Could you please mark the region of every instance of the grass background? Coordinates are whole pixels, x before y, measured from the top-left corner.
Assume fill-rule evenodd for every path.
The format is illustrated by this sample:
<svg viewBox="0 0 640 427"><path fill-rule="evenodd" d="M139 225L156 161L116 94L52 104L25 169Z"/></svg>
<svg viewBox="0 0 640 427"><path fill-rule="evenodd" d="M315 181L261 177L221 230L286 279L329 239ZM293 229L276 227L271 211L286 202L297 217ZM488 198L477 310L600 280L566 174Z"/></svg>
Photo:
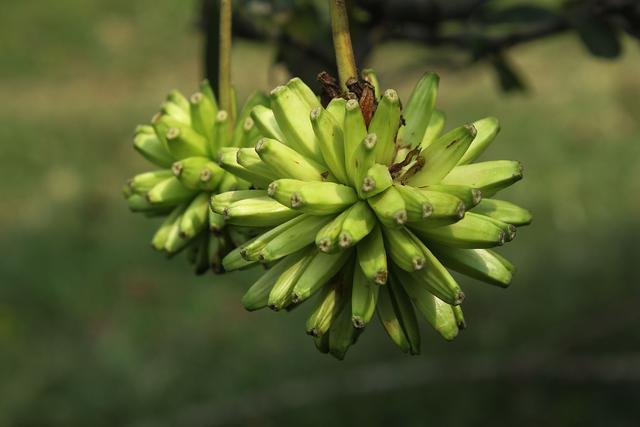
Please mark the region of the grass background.
<svg viewBox="0 0 640 427"><path fill-rule="evenodd" d="M195 1L112 0L108 2L23 0L4 5L0 20L0 244L0 426L17 426L404 425L638 425L637 403L640 374L638 239L640 232L640 54L637 43L626 39L623 59L613 62L595 60L572 36L560 37L514 50L512 60L528 78L532 90L526 95L506 96L498 92L491 69L482 66L456 71L435 68L442 75L438 105L448 113L449 127L491 114L500 118L503 130L485 158L522 160L526 177L505 195L532 210L536 219L503 251L520 269L510 289L503 290L461 278L466 295L465 312L469 326L454 343L445 343L423 324L423 355L411 358L395 349L377 323L370 327L342 364L317 352L302 330L309 307L285 314L244 312L238 301L257 272L193 278L183 258L167 261L147 245L157 223L129 213L119 191L126 177L150 167L130 148L133 127L149 119L170 88L192 93L200 76L201 39L195 28ZM395 87L405 100L431 53L413 45L381 45L368 65L377 68L383 87ZM234 54L234 78L241 99L255 88L268 89L281 82L281 74L271 66L273 49L268 45L238 42Z"/></svg>

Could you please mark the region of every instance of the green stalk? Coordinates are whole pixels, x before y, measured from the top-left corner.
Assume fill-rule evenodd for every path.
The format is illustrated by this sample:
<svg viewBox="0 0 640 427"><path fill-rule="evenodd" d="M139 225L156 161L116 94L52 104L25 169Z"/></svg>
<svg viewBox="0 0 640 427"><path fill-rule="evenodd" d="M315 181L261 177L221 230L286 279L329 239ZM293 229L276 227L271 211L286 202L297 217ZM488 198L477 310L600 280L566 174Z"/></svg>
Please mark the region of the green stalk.
<svg viewBox="0 0 640 427"><path fill-rule="evenodd" d="M232 110L231 105L231 54L232 32L232 0L220 0L219 53L219 69L218 96L220 108L231 114Z"/></svg>
<svg viewBox="0 0 640 427"><path fill-rule="evenodd" d="M351 78L357 78L357 70L352 45L346 8L346 0L329 0L334 47L340 83L343 89L346 89L346 82Z"/></svg>

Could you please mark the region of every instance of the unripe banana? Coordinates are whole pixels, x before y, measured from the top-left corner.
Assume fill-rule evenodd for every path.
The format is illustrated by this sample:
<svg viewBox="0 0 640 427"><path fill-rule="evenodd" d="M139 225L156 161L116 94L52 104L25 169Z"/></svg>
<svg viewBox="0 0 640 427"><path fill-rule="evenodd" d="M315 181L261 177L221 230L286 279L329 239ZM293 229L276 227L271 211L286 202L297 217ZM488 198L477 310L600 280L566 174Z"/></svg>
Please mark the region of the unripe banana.
<svg viewBox="0 0 640 427"><path fill-rule="evenodd" d="M274 139L262 138L256 146L255 150L263 161L272 168L277 175L283 178L288 178L299 179L305 181L333 181L334 179L326 167L300 154L299 153Z"/></svg>
<svg viewBox="0 0 640 427"><path fill-rule="evenodd" d="M436 228L454 223L462 219L465 215L465 207L463 202L458 198L450 194L423 189L419 190L427 199L432 208L431 213L426 219L412 223L412 225L421 229L427 229Z"/></svg>
<svg viewBox="0 0 640 427"><path fill-rule="evenodd" d="M416 245L416 240L411 232L405 228L397 228L383 227L383 232L385 239L385 245L388 249L388 254L393 262L402 269L411 272L418 271L424 268L425 262L425 256L420 246Z"/></svg>
<svg viewBox="0 0 640 427"><path fill-rule="evenodd" d="M301 100L306 104L309 109L313 109L320 106L320 103L317 96L313 92L300 78L296 77L290 79L286 86Z"/></svg>
<svg viewBox="0 0 640 427"><path fill-rule="evenodd" d="M161 167L170 167L174 160L170 153L167 150L164 145L156 135L152 126L140 126L137 130L134 139L134 149L140 153L144 157L152 163Z"/></svg>
<svg viewBox="0 0 640 427"><path fill-rule="evenodd" d="M186 203L175 207L162 223L155 233L152 239L151 244L153 248L159 251L163 250L168 238L170 233L176 222L179 222L180 218L186 207Z"/></svg>
<svg viewBox="0 0 640 427"><path fill-rule="evenodd" d="M175 90L170 91L167 97L167 101L175 103L182 111L188 112L190 107L189 102L184 95L182 95L179 91L174 89Z"/></svg>
<svg viewBox="0 0 640 427"><path fill-rule="evenodd" d="M340 311L345 302L344 290L342 288L342 283L336 282L335 284L325 286L322 291L316 307L307 320L306 325L306 330L307 334L317 337L323 336L329 331L332 321Z"/></svg>
<svg viewBox="0 0 640 427"><path fill-rule="evenodd" d="M345 105L345 114L343 130L344 140L344 147L346 171L350 185L357 185L357 177L354 170L349 168L354 164L353 158L358 147L367 134L367 131L362 112L358 103L355 99L349 99Z"/></svg>
<svg viewBox="0 0 640 427"><path fill-rule="evenodd" d="M404 201L398 190L393 185L381 193L375 196L368 198L367 201L376 214L381 223L386 227L398 227L403 225L407 220L407 214Z"/></svg>
<svg viewBox="0 0 640 427"><path fill-rule="evenodd" d="M267 231L248 242L241 247L239 251L242 257L250 261L257 261L259 258L260 251L270 242L277 237L292 228L297 227L305 227L310 224L308 223L315 224L315 218L308 215L300 215ZM230 270L226 266L225 264L225 269Z"/></svg>
<svg viewBox="0 0 640 427"><path fill-rule="evenodd" d="M193 190L186 187L175 177L170 177L160 182L147 192L146 199L152 204L158 206L169 206L178 204L191 199L197 190Z"/></svg>
<svg viewBox="0 0 640 427"><path fill-rule="evenodd" d="M172 256L179 252L186 247L189 242L190 241L181 237L180 229L181 215L174 223L169 232L163 248L166 253L170 256Z"/></svg>
<svg viewBox="0 0 640 427"><path fill-rule="evenodd" d="M248 98L235 122L231 143L230 145L234 147L250 147L254 145L260 137L260 133L251 116L252 109L258 106L269 106L270 100L268 96L261 92L254 92Z"/></svg>
<svg viewBox="0 0 640 427"><path fill-rule="evenodd" d="M170 101L165 101L167 102L162 103L160 108L160 112L175 119L188 126L191 126L191 119L189 114L189 110L185 110L175 103Z"/></svg>
<svg viewBox="0 0 640 427"><path fill-rule="evenodd" d="M422 140L430 120L434 107L438 89L439 77L434 73L425 73L415 87L403 111L403 116L405 120L405 126L399 130L398 141L399 145L405 145L414 148L420 144Z"/></svg>
<svg viewBox="0 0 640 427"><path fill-rule="evenodd" d="M319 250L326 253L331 253L341 249L338 243L338 239L342 230L342 225L349 212L349 208L338 215L328 223L316 234L315 243Z"/></svg>
<svg viewBox="0 0 640 427"><path fill-rule="evenodd" d="M353 344L356 337L356 332L351 319L350 295L345 292L345 303L331 325L329 336L329 350L331 354L339 360L343 360L349 347Z"/></svg>
<svg viewBox="0 0 640 427"><path fill-rule="evenodd" d="M309 182L291 179L281 179L271 183L268 190L269 195L281 203L287 206L300 211L314 215L327 215L340 212L346 208L354 204L358 199L354 190L350 187L340 184L328 182Z"/></svg>
<svg viewBox="0 0 640 427"><path fill-rule="evenodd" d="M409 353L411 350L411 346L408 340L400 320L396 314L396 310L391 296L391 292L388 285L380 290L376 307L379 318L385 330L392 341L401 349L403 353Z"/></svg>
<svg viewBox="0 0 640 427"><path fill-rule="evenodd" d="M201 275L207 272L211 266L209 257L210 253L209 249L210 245L210 241L213 240L217 242L216 238L212 239L208 233L202 233L196 241L191 243L192 246L198 246L198 250L196 256L195 263L194 261L196 275Z"/></svg>
<svg viewBox="0 0 640 427"><path fill-rule="evenodd" d="M316 233L326 224L331 220L331 216L312 216L308 215L304 220L280 233L265 245L260 251L257 258L262 262L268 262L276 260L297 251L314 242Z"/></svg>
<svg viewBox="0 0 640 427"><path fill-rule="evenodd" d="M342 98L333 98L326 107L326 111L330 113L336 121L340 127L341 131L342 131L344 124L344 120L346 112L346 100ZM341 150L344 151L344 146ZM344 156L341 160L344 161Z"/></svg>
<svg viewBox="0 0 640 427"><path fill-rule="evenodd" d="M410 347L410 354L415 355L420 354L420 333L415 312L410 299L403 287L401 283L398 283L392 276L392 281L383 289L390 292L391 297L396 314L404 331Z"/></svg>
<svg viewBox="0 0 640 427"><path fill-rule="evenodd" d="M258 262L245 259L242 255L243 246L241 246L231 251L223 257L221 261L221 265L224 271L233 271L243 269L254 265ZM246 243L250 243L250 241Z"/></svg>
<svg viewBox="0 0 640 427"><path fill-rule="evenodd" d="M449 341L454 339L457 335L459 330L452 306L442 301L434 296L424 288L409 274L406 279L401 281L403 287L416 308L425 320L444 338Z"/></svg>
<svg viewBox="0 0 640 427"><path fill-rule="evenodd" d="M206 157L188 157L174 163L171 168L172 172L184 186L190 189L197 190L213 191L218 187L225 173L219 166Z"/></svg>
<svg viewBox="0 0 640 427"><path fill-rule="evenodd" d="M211 197L211 207L214 212L222 215L225 208L226 208L235 202L246 199L262 197L267 196L267 192L264 190L238 190L234 191L230 191L223 193L216 194Z"/></svg>
<svg viewBox="0 0 640 427"><path fill-rule="evenodd" d="M316 162L322 162L322 157L309 117L310 112L312 108L292 90L286 86L280 86L271 91L271 107L276 120L285 137L286 143L293 149Z"/></svg>
<svg viewBox="0 0 640 427"><path fill-rule="evenodd" d="M379 287L367 278L359 265L356 265L354 272L351 306L352 322L354 327L360 329L364 328L370 321L374 314L378 295Z"/></svg>
<svg viewBox="0 0 640 427"><path fill-rule="evenodd" d="M344 146L344 138L341 125L334 117L331 113L321 107L315 107L310 114L310 118L323 158L329 169L340 183L348 184L349 182L345 167Z"/></svg>
<svg viewBox="0 0 640 427"><path fill-rule="evenodd" d="M488 216L479 215L470 211L469 215L476 215L492 223L499 228L505 233L505 242L510 242L515 238L517 233L517 229L514 225L510 224L504 222Z"/></svg>
<svg viewBox="0 0 640 427"><path fill-rule="evenodd" d="M353 164L347 164L347 170L352 170L354 177L354 184L358 190L358 194L361 198L365 197L363 186L358 184L362 183L370 167L376 164L375 161L375 148L377 144L377 135L374 133L368 133L365 137L358 146L357 146L352 158Z"/></svg>
<svg viewBox="0 0 640 427"><path fill-rule="evenodd" d="M233 191L247 189L252 185L248 182L232 174L225 172L223 175L217 190L218 192L223 193L229 191Z"/></svg>
<svg viewBox="0 0 640 427"><path fill-rule="evenodd" d="M482 194L480 190L467 186L461 185L433 184L422 188L424 190L445 193L456 197L462 201L466 210L469 210L480 203L482 199Z"/></svg>
<svg viewBox="0 0 640 427"><path fill-rule="evenodd" d="M276 281L270 292L268 300L268 307L275 311L278 311L288 306L291 302L291 296L293 288L300 277L317 252L313 246L308 249L299 251L288 256L282 260L288 263L288 267L282 272Z"/></svg>
<svg viewBox="0 0 640 427"><path fill-rule="evenodd" d="M179 160L190 157L204 157L208 156L207 141L204 137L189 127L184 125L171 127L166 131L165 136L168 151L174 158Z"/></svg>
<svg viewBox="0 0 640 427"><path fill-rule="evenodd" d="M271 109L261 105L258 105L253 108L251 112L251 117L262 135L265 137L277 140L287 145L289 145L284 135L277 122L273 112Z"/></svg>
<svg viewBox="0 0 640 427"><path fill-rule="evenodd" d="M369 168L362 181L359 188L363 197L367 198L372 197L382 192L388 188L393 184L393 180L389 172L388 167L381 164L376 164Z"/></svg>
<svg viewBox="0 0 640 427"><path fill-rule="evenodd" d="M292 297L292 301L296 303L302 302L310 297L319 289L332 279L351 257L352 253L351 249L331 254L318 252L296 284L293 290Z"/></svg>
<svg viewBox="0 0 640 427"><path fill-rule="evenodd" d="M213 104L216 110L218 109L217 100L212 88L208 79L203 79L200 83L199 88L200 86L200 92L210 100Z"/></svg>
<svg viewBox="0 0 640 427"><path fill-rule="evenodd" d="M423 227L421 223L413 223L409 225L416 234L428 242L432 242L453 247L470 249L479 248L490 248L504 244L506 239L505 231L481 215L475 215L468 213L464 218L457 222L452 224L436 228L429 228Z"/></svg>
<svg viewBox="0 0 640 427"><path fill-rule="evenodd" d="M157 184L162 181L163 181L172 176L171 170L162 169L162 170L151 171L136 175L127 181L128 187L133 193L142 194L146 193L150 190Z"/></svg>
<svg viewBox="0 0 640 427"><path fill-rule="evenodd" d="M253 311L266 307L268 303L270 293L273 286L284 271L290 266L290 262L285 259L275 264L275 265L264 273L247 291L242 298L242 303L246 310ZM229 253L225 259L230 255Z"/></svg>
<svg viewBox="0 0 640 427"><path fill-rule="evenodd" d="M472 143L460 160L458 161L458 165L469 164L482 154L494 139L500 130L500 126L497 118L493 117L487 117L472 123L478 132Z"/></svg>
<svg viewBox="0 0 640 427"><path fill-rule="evenodd" d="M376 224L376 217L366 202L361 200L353 205L348 211L342 223L342 227L338 239L338 243L341 248L348 248L357 244L372 231Z"/></svg>
<svg viewBox="0 0 640 427"><path fill-rule="evenodd" d="M212 101L201 92L195 92L190 98L190 118L192 127L199 133L206 137L209 146L213 143L215 122L215 118L217 113L217 108Z"/></svg>
<svg viewBox="0 0 640 427"><path fill-rule="evenodd" d="M498 258L493 251L486 249L462 249L449 247L441 245L436 245L431 243L429 246L437 258L447 267L453 270L485 282L491 284L502 287L506 287L510 284L513 275L512 266L509 262L511 269L505 266L503 259Z"/></svg>
<svg viewBox="0 0 640 427"><path fill-rule="evenodd" d="M242 166L252 173L258 175L265 177L265 181L267 180L270 182L279 178L273 171L258 155L254 148L240 148L237 152L237 162Z"/></svg>
<svg viewBox="0 0 640 427"><path fill-rule="evenodd" d="M437 140L421 151L420 156L425 162L424 166L413 175L411 169L403 176L402 180L413 186L420 187L432 184L440 183L445 176L454 168L473 140L476 134L476 131L473 125L465 125L455 129L440 137Z"/></svg>
<svg viewBox="0 0 640 427"><path fill-rule="evenodd" d="M215 118L214 137L208 145L208 150L209 156L213 157L221 148L230 145L232 126L229 112L220 109L216 114Z"/></svg>
<svg viewBox="0 0 640 427"><path fill-rule="evenodd" d="M212 233L218 234L223 229L225 224L224 220L224 216L217 213L210 209L208 209L209 229Z"/></svg>
<svg viewBox="0 0 640 427"><path fill-rule="evenodd" d="M179 226L180 237L184 239L190 239L205 228L208 218L209 193L201 192L193 199L186 209L181 218Z"/></svg>
<svg viewBox="0 0 640 427"><path fill-rule="evenodd" d="M527 225L531 223L532 217L531 213L529 211L514 204L506 201L494 199L483 199L473 210L474 213L490 217L503 222L517 226Z"/></svg>
<svg viewBox="0 0 640 427"><path fill-rule="evenodd" d="M517 161L500 160L498 161L490 161L457 166L442 180L443 184L465 185L479 189L484 197L490 198L499 191L522 179L523 175L523 169L521 163Z"/></svg>
<svg viewBox="0 0 640 427"><path fill-rule="evenodd" d="M239 148L225 147L220 150L218 156L218 163L222 169L242 179L252 183L257 187L265 188L272 181L271 177L260 174L253 170L246 168L238 163L238 158ZM249 148L246 150L250 150L255 153L254 149Z"/></svg>
<svg viewBox="0 0 640 427"><path fill-rule="evenodd" d="M386 284L388 276L387 257L383 237L380 227L377 225L368 236L361 241L357 248L358 263L364 274L367 279L381 285Z"/></svg>
<svg viewBox="0 0 640 427"><path fill-rule="evenodd" d="M433 143L438 137L441 133L444 127L445 121L445 115L441 110L434 109L431 116L430 120L420 145L423 149L427 147Z"/></svg>
<svg viewBox="0 0 640 427"><path fill-rule="evenodd" d="M454 316L457 326L459 330L463 330L467 327L465 319L463 313L462 308L459 304L458 306L453 306L451 307L454 314Z"/></svg>
<svg viewBox="0 0 640 427"><path fill-rule="evenodd" d="M433 208L427 195L422 191L415 187L400 185L396 185L394 188L400 193L404 201L407 214L407 222L414 222L423 221L431 216L433 212Z"/></svg>
<svg viewBox="0 0 640 427"><path fill-rule="evenodd" d="M329 352L329 337L330 337L329 333L327 333L321 336L315 336L313 337L314 345L315 345L317 350L322 353L325 354Z"/></svg>
<svg viewBox="0 0 640 427"><path fill-rule="evenodd" d="M375 163L386 164L391 164L396 147L395 139L400 126L401 114L401 110L400 101L396 91L392 89L386 90L379 103L369 125L369 132L377 134L378 142L375 148Z"/></svg>
<svg viewBox="0 0 640 427"><path fill-rule="evenodd" d="M281 224L299 215L299 213L287 207L268 197L263 197L240 200L231 204L223 210L223 215L226 223L236 225L258 227L267 227Z"/></svg>

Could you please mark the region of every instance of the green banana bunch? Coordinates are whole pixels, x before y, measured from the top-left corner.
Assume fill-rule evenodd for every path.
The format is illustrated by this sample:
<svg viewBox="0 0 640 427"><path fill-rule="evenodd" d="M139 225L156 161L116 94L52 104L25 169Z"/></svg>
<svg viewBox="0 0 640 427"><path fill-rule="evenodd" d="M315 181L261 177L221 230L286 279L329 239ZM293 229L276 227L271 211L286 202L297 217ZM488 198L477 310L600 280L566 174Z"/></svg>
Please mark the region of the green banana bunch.
<svg viewBox="0 0 640 427"><path fill-rule="evenodd" d="M228 222L253 229L263 227L256 236L229 253L222 262L226 271L264 264L270 267L245 295L242 302L249 311L269 306L273 310L290 309L311 298L315 305L305 327L319 350L342 359L376 313L392 341L404 352L416 355L420 350L419 317L423 318L448 341L467 325L460 307L465 295L449 270L501 287L508 287L515 269L511 263L491 249L514 239L517 227L531 223L531 213L513 204L493 198L497 193L522 178L522 166L517 162L504 160L473 163L500 131L497 119L490 117L443 132L444 115L435 108L439 77L429 72L421 78L404 108L395 90L380 91L374 72L368 71L365 78L375 86L376 100L373 111L353 93L332 100L324 107L301 80L295 79L271 92L271 107L256 105L250 116L263 136L254 148L222 149L220 167L252 182L257 190L239 190L211 197L211 208ZM175 181L165 183L166 173L138 177L131 188L155 189L156 181L163 183L158 192L170 191L176 207L167 218L168 228L192 208L196 188L209 188L192 176L189 182L197 183L179 192ZM193 144L183 149L193 158ZM201 216L194 216L190 223L199 224Z"/></svg>
<svg viewBox="0 0 640 427"><path fill-rule="evenodd" d="M236 246L244 243L258 231L257 227L267 227L295 217L298 213L270 199L264 190L259 197L251 187L264 188L279 176L263 164L253 148L262 135L251 116L254 107L269 105L269 99L263 94L257 93L250 97L235 120L235 104L230 112L219 109L214 93L207 81L202 81L199 90L188 99L176 90L171 92L149 125L139 125L134 136L134 149L155 166L156 170L139 174L130 179L124 189L124 194L131 210L152 217L166 217L152 239L152 247L171 256L185 249L190 262L194 265L196 273L201 274L212 268L214 272L223 272L223 258ZM250 191L252 200L237 199L222 211L216 212L209 209L211 196L234 191ZM258 211L270 212L268 216L256 215ZM248 230L244 225L252 225Z"/></svg>

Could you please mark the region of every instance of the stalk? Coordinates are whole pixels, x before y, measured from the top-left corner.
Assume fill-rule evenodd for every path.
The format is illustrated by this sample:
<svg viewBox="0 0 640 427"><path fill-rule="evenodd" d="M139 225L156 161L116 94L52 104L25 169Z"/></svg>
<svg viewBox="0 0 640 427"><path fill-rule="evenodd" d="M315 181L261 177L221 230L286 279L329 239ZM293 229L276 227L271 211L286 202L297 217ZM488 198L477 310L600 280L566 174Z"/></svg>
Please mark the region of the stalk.
<svg viewBox="0 0 640 427"><path fill-rule="evenodd" d="M333 39L339 78L342 89L346 89L346 82L351 78L357 78L357 70L352 45L346 8L346 0L329 0Z"/></svg>
<svg viewBox="0 0 640 427"><path fill-rule="evenodd" d="M232 32L232 0L220 0L219 53L219 69L218 96L220 108L231 114L231 54Z"/></svg>

